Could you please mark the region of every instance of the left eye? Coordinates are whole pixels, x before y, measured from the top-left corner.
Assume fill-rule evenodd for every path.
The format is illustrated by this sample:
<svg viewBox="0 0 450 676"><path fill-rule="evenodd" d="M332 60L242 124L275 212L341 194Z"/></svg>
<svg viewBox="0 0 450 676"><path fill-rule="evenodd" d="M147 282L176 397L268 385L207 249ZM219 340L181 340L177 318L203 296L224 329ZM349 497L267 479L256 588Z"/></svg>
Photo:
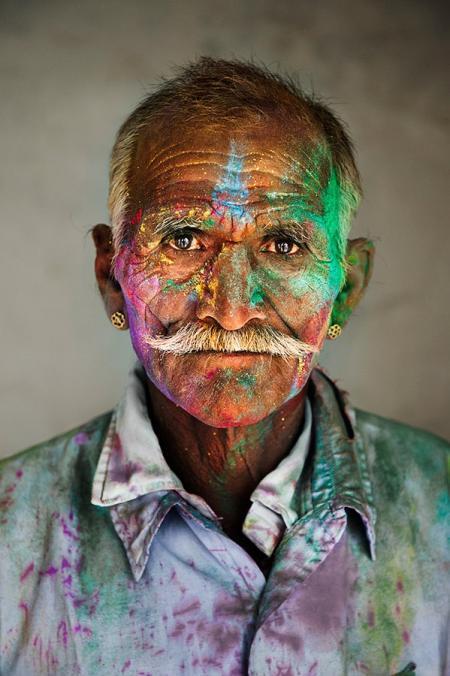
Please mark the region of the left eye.
<svg viewBox="0 0 450 676"><path fill-rule="evenodd" d="M182 232L171 238L168 242L171 247L177 250L187 251L192 250L200 249L201 245L197 238L193 234L189 232Z"/></svg>
<svg viewBox="0 0 450 676"><path fill-rule="evenodd" d="M293 240L285 238L286 239L278 238L271 241L267 243L265 250L273 253L282 254L295 254L301 248Z"/></svg>

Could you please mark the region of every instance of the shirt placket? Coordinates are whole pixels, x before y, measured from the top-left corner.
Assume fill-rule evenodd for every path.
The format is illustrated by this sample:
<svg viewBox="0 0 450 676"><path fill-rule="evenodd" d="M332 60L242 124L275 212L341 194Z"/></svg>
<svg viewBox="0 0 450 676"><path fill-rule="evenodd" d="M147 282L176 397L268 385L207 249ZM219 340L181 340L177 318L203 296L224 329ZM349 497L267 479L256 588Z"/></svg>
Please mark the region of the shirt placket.
<svg viewBox="0 0 450 676"><path fill-rule="evenodd" d="M286 645L286 629L276 628L283 615L283 608L288 608L288 601L305 581L313 575L342 539L347 527L346 507L351 507L358 512L367 527L372 516L368 503L364 481L368 481L358 462L356 440L348 435L353 431L345 423L342 410L336 400L330 383L326 382L323 375L316 382L316 391L314 417L314 452L306 466L298 486L297 505L300 518L285 534L275 553L274 563L260 602L255 635L250 654L249 673L257 674L263 664L261 651L269 651L266 635L270 634L275 643L271 646L274 651L279 636L279 646ZM295 635L295 621L292 627L292 645L303 638Z"/></svg>

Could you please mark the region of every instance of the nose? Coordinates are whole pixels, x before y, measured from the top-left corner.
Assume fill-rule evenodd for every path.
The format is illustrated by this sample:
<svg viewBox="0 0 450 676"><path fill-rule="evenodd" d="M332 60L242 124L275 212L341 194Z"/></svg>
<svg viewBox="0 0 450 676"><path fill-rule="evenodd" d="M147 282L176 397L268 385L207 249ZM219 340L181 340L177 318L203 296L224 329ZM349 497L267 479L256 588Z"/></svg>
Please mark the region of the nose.
<svg viewBox="0 0 450 676"><path fill-rule="evenodd" d="M212 267L209 274L206 291L200 300L197 309L197 317L202 320L212 318L226 330L238 330L252 320L265 320L266 316L262 308L263 293L253 272L245 246L239 243L224 245Z"/></svg>

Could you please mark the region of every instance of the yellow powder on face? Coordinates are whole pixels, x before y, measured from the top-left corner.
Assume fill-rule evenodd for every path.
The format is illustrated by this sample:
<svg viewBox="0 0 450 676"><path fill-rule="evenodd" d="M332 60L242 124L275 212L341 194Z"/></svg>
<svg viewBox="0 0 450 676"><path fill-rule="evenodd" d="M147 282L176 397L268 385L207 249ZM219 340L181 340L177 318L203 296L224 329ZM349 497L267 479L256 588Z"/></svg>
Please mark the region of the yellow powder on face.
<svg viewBox="0 0 450 676"><path fill-rule="evenodd" d="M194 286L194 290L197 296L198 300L200 300L203 298L204 292L204 284L200 283L202 282L197 282Z"/></svg>
<svg viewBox="0 0 450 676"><path fill-rule="evenodd" d="M215 278L211 279L208 285L208 287L212 296L213 303L214 301L215 303L217 293L218 285L218 280L219 279Z"/></svg>
<svg viewBox="0 0 450 676"><path fill-rule="evenodd" d="M160 262L168 265L172 265L174 261L168 257L168 256L163 253L161 253L160 256Z"/></svg>

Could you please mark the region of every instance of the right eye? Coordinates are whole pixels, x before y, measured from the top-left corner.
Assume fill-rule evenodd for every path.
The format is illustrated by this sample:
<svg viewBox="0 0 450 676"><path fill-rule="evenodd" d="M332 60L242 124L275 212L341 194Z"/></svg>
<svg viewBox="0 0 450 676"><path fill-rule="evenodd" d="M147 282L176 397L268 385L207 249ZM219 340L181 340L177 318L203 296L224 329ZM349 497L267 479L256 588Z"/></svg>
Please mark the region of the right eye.
<svg viewBox="0 0 450 676"><path fill-rule="evenodd" d="M168 240L169 245L176 250L183 251L188 251L197 250L202 248L200 243L193 233L185 231L182 231Z"/></svg>

